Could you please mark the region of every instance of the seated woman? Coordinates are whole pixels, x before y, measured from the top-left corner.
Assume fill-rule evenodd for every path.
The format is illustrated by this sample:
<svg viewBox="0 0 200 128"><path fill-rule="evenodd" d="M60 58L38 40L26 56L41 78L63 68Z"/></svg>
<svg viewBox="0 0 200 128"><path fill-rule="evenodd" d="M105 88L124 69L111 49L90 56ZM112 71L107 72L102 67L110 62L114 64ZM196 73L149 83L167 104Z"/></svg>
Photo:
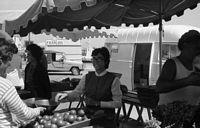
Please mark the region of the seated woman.
<svg viewBox="0 0 200 128"><path fill-rule="evenodd" d="M109 51L104 47L101 48L96 48L92 53L92 63L95 69L95 71L94 72L90 72L84 76L82 78L77 86L72 92L65 94L58 94L55 98L59 101L64 101L73 100L77 97L78 97L82 94L84 94L86 98L85 100L86 106L86 114L93 116L98 115L99 112L99 117L101 114L101 117L93 121L91 121L91 125L97 125L106 128L116 128L115 115L115 108L120 108L121 106L122 94L120 87L120 79L113 74L105 70L109 67L110 57Z"/></svg>

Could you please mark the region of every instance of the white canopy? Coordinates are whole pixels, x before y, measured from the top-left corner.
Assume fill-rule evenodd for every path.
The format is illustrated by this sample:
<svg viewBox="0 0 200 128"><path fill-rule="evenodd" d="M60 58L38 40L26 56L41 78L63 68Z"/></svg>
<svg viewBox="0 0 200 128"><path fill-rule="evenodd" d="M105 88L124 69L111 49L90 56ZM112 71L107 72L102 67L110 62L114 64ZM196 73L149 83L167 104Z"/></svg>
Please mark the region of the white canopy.
<svg viewBox="0 0 200 128"><path fill-rule="evenodd" d="M117 37L117 42L124 43L122 42L126 43L128 42L131 43L138 42L136 43L155 42L159 42L159 33L158 26L154 26L150 27L146 27L130 28L119 29L116 35ZM167 42L176 43L177 43L180 37L186 32L192 29L196 30L200 32L200 28L195 27L191 26L183 25L166 25L164 26L163 27L163 43Z"/></svg>

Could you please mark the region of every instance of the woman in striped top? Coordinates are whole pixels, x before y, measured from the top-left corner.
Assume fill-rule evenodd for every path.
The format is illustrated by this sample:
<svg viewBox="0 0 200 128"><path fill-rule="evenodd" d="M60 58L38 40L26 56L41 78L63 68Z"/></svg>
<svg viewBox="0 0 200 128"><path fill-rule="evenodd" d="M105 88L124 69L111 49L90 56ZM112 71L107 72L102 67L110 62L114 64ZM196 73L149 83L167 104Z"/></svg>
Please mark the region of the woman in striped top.
<svg viewBox="0 0 200 128"><path fill-rule="evenodd" d="M13 122L12 115L13 114L20 120L28 120L33 119L41 114L39 113L42 112L46 109L42 107L34 108L29 108L20 98L14 86L9 80L5 79L6 73L6 69L9 67L12 56L12 53L10 47L11 41L10 43L11 38L8 34L3 31L0 30L0 128L17 128L16 124Z"/></svg>

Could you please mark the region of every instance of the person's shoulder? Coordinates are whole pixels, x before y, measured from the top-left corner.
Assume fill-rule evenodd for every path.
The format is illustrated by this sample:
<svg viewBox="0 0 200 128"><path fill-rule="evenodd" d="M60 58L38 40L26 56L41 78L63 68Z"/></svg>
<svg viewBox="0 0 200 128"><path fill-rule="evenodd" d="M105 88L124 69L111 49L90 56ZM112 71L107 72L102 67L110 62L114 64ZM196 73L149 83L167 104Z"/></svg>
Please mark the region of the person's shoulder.
<svg viewBox="0 0 200 128"><path fill-rule="evenodd" d="M175 64L177 60L177 58L169 58L171 59L167 59L164 65L169 65L170 66L175 65Z"/></svg>
<svg viewBox="0 0 200 128"><path fill-rule="evenodd" d="M4 89L9 88L11 88L13 85L10 80L9 80L5 78L0 77L0 82L1 80L0 84L0 88Z"/></svg>
<svg viewBox="0 0 200 128"><path fill-rule="evenodd" d="M174 59L175 58L173 58L166 60L166 61L162 68L162 72L161 76L164 76L162 75L167 76L169 75L174 76L176 72L176 63Z"/></svg>

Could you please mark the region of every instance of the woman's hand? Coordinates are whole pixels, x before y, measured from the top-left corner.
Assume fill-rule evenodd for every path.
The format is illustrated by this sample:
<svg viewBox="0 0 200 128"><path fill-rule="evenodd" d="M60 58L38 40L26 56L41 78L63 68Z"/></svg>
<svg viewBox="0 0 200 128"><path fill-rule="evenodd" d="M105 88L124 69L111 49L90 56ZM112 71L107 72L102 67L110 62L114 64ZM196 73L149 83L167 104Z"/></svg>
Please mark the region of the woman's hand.
<svg viewBox="0 0 200 128"><path fill-rule="evenodd" d="M66 93L58 93L55 97L55 101L58 102L67 102L68 101L67 96L68 98L68 94Z"/></svg>
<svg viewBox="0 0 200 128"><path fill-rule="evenodd" d="M45 107L44 107L37 107L37 109L39 109L41 115L42 112L43 114L46 109Z"/></svg>

